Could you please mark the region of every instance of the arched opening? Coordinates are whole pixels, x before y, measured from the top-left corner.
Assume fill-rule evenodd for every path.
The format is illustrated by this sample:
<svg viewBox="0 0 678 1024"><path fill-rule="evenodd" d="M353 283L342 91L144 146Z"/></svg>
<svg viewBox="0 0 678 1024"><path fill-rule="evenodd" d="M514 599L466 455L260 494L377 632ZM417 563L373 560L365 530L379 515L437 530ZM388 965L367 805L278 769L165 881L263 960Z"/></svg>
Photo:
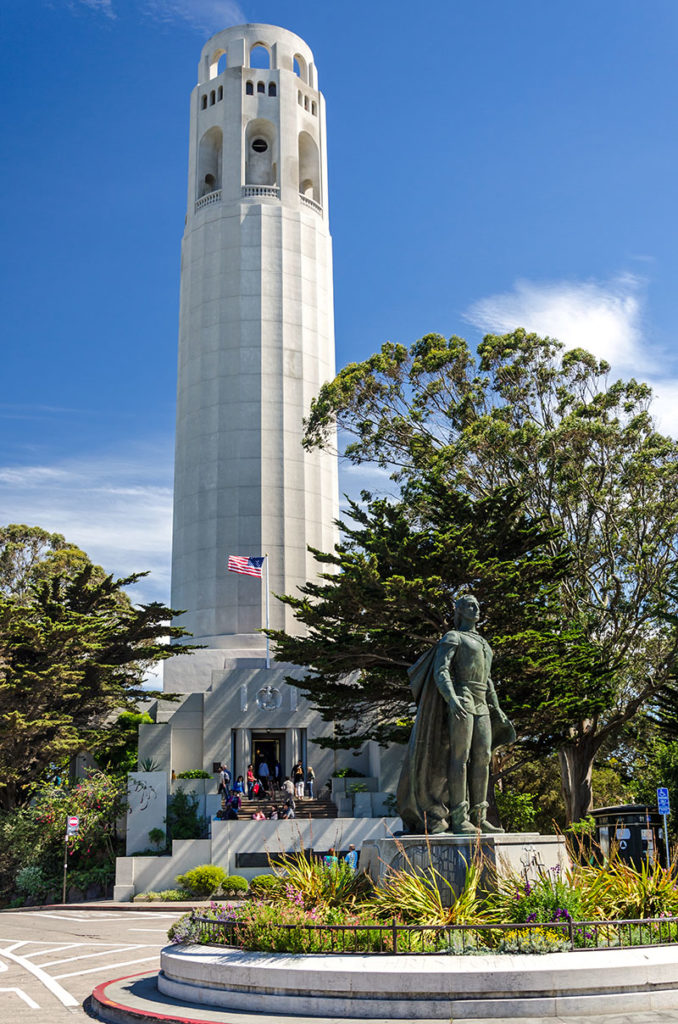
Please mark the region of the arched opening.
<svg viewBox="0 0 678 1024"><path fill-rule="evenodd" d="M265 83L261 81L260 80L257 84L257 93L264 94L265 92Z"/></svg>
<svg viewBox="0 0 678 1024"><path fill-rule="evenodd" d="M197 198L201 197L221 188L222 158L223 136L220 127L211 127L203 136L200 142L198 152L198 165Z"/></svg>
<svg viewBox="0 0 678 1024"><path fill-rule="evenodd" d="M275 97L277 94L277 90L275 82L270 82L268 86L268 95L271 97Z"/></svg>
<svg viewBox="0 0 678 1024"><path fill-rule="evenodd" d="M221 84L218 88L217 93L217 101L222 101L223 99L223 87Z"/></svg>
<svg viewBox="0 0 678 1024"><path fill-rule="evenodd" d="M298 92L298 103L301 107L302 103L302 94L300 90Z"/></svg>
<svg viewBox="0 0 678 1024"><path fill-rule="evenodd" d="M253 83L252 81L247 81L246 84L246 94L248 95L252 95L254 94L254 90Z"/></svg>
<svg viewBox="0 0 678 1024"><path fill-rule="evenodd" d="M308 111L309 109L309 100L307 96L305 96L304 99L304 109Z"/></svg>
<svg viewBox="0 0 678 1024"><path fill-rule="evenodd" d="M248 123L246 131L246 184L276 186L275 139L275 130L272 122L262 119L256 119Z"/></svg>
<svg viewBox="0 0 678 1024"><path fill-rule="evenodd" d="M201 107L204 111L207 108L208 100L207 94L206 94L202 96Z"/></svg>
<svg viewBox="0 0 678 1024"><path fill-rule="evenodd" d="M270 53L266 45L262 43L255 43L250 50L250 67L258 69L270 69Z"/></svg>
<svg viewBox="0 0 678 1024"><path fill-rule="evenodd" d="M298 145L299 167L299 193L321 203L320 188L320 167L318 146L308 132L302 131L299 135Z"/></svg>
<svg viewBox="0 0 678 1024"><path fill-rule="evenodd" d="M312 115L317 116L317 105L315 101L312 101L311 108Z"/></svg>
<svg viewBox="0 0 678 1024"><path fill-rule="evenodd" d="M300 54L295 54L293 61L293 71L305 82L307 82L307 67L304 59Z"/></svg>
<svg viewBox="0 0 678 1024"><path fill-rule="evenodd" d="M215 104L216 96L215 90L212 90L210 94L210 105L214 105Z"/></svg>
<svg viewBox="0 0 678 1024"><path fill-rule="evenodd" d="M226 52L223 50L217 50L211 55L209 66L209 76L210 80L216 77L226 69L227 65L227 61Z"/></svg>

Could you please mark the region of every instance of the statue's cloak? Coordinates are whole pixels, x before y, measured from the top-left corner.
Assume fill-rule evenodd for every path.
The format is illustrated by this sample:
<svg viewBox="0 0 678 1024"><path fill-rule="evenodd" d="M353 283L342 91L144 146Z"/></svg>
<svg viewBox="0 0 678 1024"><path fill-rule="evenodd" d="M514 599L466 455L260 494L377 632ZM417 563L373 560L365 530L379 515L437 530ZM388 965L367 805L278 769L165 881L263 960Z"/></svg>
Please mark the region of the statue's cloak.
<svg viewBox="0 0 678 1024"><path fill-rule="evenodd" d="M398 810L406 831L418 834L426 832L432 834L448 831L450 827L450 814L448 776L450 759L449 704L435 679L434 664L441 645L456 647L460 641L455 630L449 632L408 670L413 697L417 711L401 773L397 793ZM493 748L515 741L515 733L510 723L501 720L490 707ZM486 659L491 663L491 650L487 642L482 640Z"/></svg>

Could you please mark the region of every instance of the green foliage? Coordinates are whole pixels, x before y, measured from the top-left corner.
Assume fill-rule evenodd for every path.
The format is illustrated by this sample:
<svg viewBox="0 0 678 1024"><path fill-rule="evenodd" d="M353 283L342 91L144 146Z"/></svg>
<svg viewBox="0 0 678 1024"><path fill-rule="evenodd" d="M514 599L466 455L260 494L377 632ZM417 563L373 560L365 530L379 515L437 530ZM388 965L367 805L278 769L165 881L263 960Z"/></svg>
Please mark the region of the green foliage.
<svg viewBox="0 0 678 1024"><path fill-rule="evenodd" d="M48 886L42 868L38 865L32 865L20 869L16 875L15 884L17 892L23 895L39 899L46 893Z"/></svg>
<svg viewBox="0 0 678 1024"><path fill-rule="evenodd" d="M121 841L115 824L125 810L126 786L123 780L96 772L72 786L46 787L38 792L32 804L7 812L0 817L0 893L8 894L12 891L15 874L22 868L38 866L47 880L58 879L62 868L67 817L75 815L79 818L79 832L68 839L69 874L71 881L78 871L100 869L100 875L88 883L110 881L114 872L115 857L121 853Z"/></svg>
<svg viewBox="0 0 678 1024"><path fill-rule="evenodd" d="M101 754L104 763L123 762L118 767L122 772L131 741L126 723L109 730L110 715L126 711L135 712L138 699L149 696L141 689L146 667L183 651L169 641L184 635L184 630L169 624L173 612L159 602L134 607L123 589L137 582L144 573L116 580L90 561L84 553L65 544L62 537L29 527L11 526L0 529L0 780L0 805L7 810L28 801L51 764L60 764L84 749Z"/></svg>
<svg viewBox="0 0 678 1024"><path fill-rule="evenodd" d="M335 771L331 774L333 778L364 778L365 776L363 772L350 768L344 768Z"/></svg>
<svg viewBox="0 0 678 1024"><path fill-rule="evenodd" d="M310 909L314 907L345 907L353 905L371 890L371 883L365 874L354 872L343 860L331 867L326 867L320 858L302 849L294 854L283 853L271 859L271 865L279 880L283 883L286 899L296 905Z"/></svg>
<svg viewBox="0 0 678 1024"><path fill-rule="evenodd" d="M227 897L235 897L244 896L248 890L248 882L243 876L235 875L227 875L220 886L221 894Z"/></svg>
<svg viewBox="0 0 678 1024"><path fill-rule="evenodd" d="M537 813L534 796L530 793L522 793L506 787L503 791L495 791L495 798L500 820L506 832L529 832L534 830Z"/></svg>
<svg viewBox="0 0 678 1024"><path fill-rule="evenodd" d="M176 877L177 885L181 888L189 891L192 896L206 898L211 896L221 890L224 882L228 876L224 869L217 865L208 864L196 867L183 874Z"/></svg>
<svg viewBox="0 0 678 1024"><path fill-rule="evenodd" d="M199 801L197 795L184 792L183 787L179 786L173 796L169 799L166 823L169 840L178 839L191 839L202 838L206 828L206 821L199 813Z"/></svg>
<svg viewBox="0 0 678 1024"><path fill-rule="evenodd" d="M165 831L157 827L153 827L148 833L148 837L153 846L158 848L162 845L165 846Z"/></svg>
<svg viewBox="0 0 678 1024"><path fill-rule="evenodd" d="M468 866L463 890L456 899L452 886L437 870L430 866L424 869L414 869L411 864L401 870L390 870L382 884L375 889L368 904L380 920L397 918L406 923L425 925L439 925L479 923L484 919L480 883L482 868L479 859Z"/></svg>
<svg viewBox="0 0 678 1024"><path fill-rule="evenodd" d="M108 726L93 743L91 751L96 758L97 763L102 770L124 776L136 769L138 745L138 726L143 723L152 723L152 719L147 712L122 711L116 721Z"/></svg>
<svg viewBox="0 0 678 1024"><path fill-rule="evenodd" d="M646 861L638 868L623 862L618 856L612 858L602 870L592 865L580 865L573 871L572 882L581 894L581 903L585 918L622 919L633 919L664 916L678 916L678 871L675 863L666 868L658 863L649 866Z"/></svg>
<svg viewBox="0 0 678 1024"><path fill-rule="evenodd" d="M249 880L248 896L253 900L260 900L270 898L280 894L284 888L281 879L274 874L260 874Z"/></svg>
<svg viewBox="0 0 678 1024"><path fill-rule="evenodd" d="M580 889L572 884L572 879L557 868L547 872L542 872L536 880L529 881L517 876L496 876L496 890L489 895L487 901L488 910L502 922L529 923L563 923L581 918L582 896Z"/></svg>
<svg viewBox="0 0 678 1024"><path fill-rule="evenodd" d="M179 773L176 777L179 779L208 779L212 778L212 774L202 769L194 769Z"/></svg>
<svg viewBox="0 0 678 1024"><path fill-rule="evenodd" d="M171 889L159 891L150 891L137 894L134 898L134 902L183 902L190 901L193 897L192 893L186 889Z"/></svg>
<svg viewBox="0 0 678 1024"><path fill-rule="evenodd" d="M161 766L159 762L156 761L152 758L149 757L139 760L139 771L146 772L152 772L161 770Z"/></svg>
<svg viewBox="0 0 678 1024"><path fill-rule="evenodd" d="M528 931L508 930L502 932L496 950L499 953L514 954L518 953L527 954L542 954L554 952L560 952L569 947L568 941L569 937L565 930L545 929L536 929Z"/></svg>

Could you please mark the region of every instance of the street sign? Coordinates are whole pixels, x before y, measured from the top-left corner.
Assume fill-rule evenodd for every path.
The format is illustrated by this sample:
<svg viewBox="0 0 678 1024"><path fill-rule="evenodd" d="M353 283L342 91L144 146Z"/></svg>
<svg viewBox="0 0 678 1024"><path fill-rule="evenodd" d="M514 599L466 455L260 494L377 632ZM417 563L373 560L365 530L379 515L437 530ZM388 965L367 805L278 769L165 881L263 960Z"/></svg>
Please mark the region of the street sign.
<svg viewBox="0 0 678 1024"><path fill-rule="evenodd" d="M669 815L670 813L669 793L667 787L659 787L657 790L657 801L659 813L663 815Z"/></svg>
<svg viewBox="0 0 678 1024"><path fill-rule="evenodd" d="M66 834L69 836L77 834L79 830L79 818L75 816L72 816L67 819L67 830Z"/></svg>

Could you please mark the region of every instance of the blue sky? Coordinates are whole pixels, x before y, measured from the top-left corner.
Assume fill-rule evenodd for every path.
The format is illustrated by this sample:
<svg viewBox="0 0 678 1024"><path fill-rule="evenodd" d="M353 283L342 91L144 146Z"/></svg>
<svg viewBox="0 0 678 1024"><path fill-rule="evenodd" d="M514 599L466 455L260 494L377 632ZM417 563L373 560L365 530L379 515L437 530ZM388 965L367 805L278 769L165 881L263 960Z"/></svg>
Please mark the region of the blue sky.
<svg viewBox="0 0 678 1024"><path fill-rule="evenodd" d="M459 333L476 343L485 330L508 330L519 324L593 349L623 374L641 376L656 386L661 427L678 435L678 357L674 340L678 270L676 218L678 4L673 0L437 0L430 2L231 0L2 0L4 131L2 173L3 383L0 399L0 522L25 521L63 532L112 571L153 570L140 596L168 597L180 239L185 211L189 97L202 44L213 31L244 21L277 23L298 32L313 48L328 109L330 213L334 242L337 365L368 356L386 339L408 343L427 332Z"/></svg>

